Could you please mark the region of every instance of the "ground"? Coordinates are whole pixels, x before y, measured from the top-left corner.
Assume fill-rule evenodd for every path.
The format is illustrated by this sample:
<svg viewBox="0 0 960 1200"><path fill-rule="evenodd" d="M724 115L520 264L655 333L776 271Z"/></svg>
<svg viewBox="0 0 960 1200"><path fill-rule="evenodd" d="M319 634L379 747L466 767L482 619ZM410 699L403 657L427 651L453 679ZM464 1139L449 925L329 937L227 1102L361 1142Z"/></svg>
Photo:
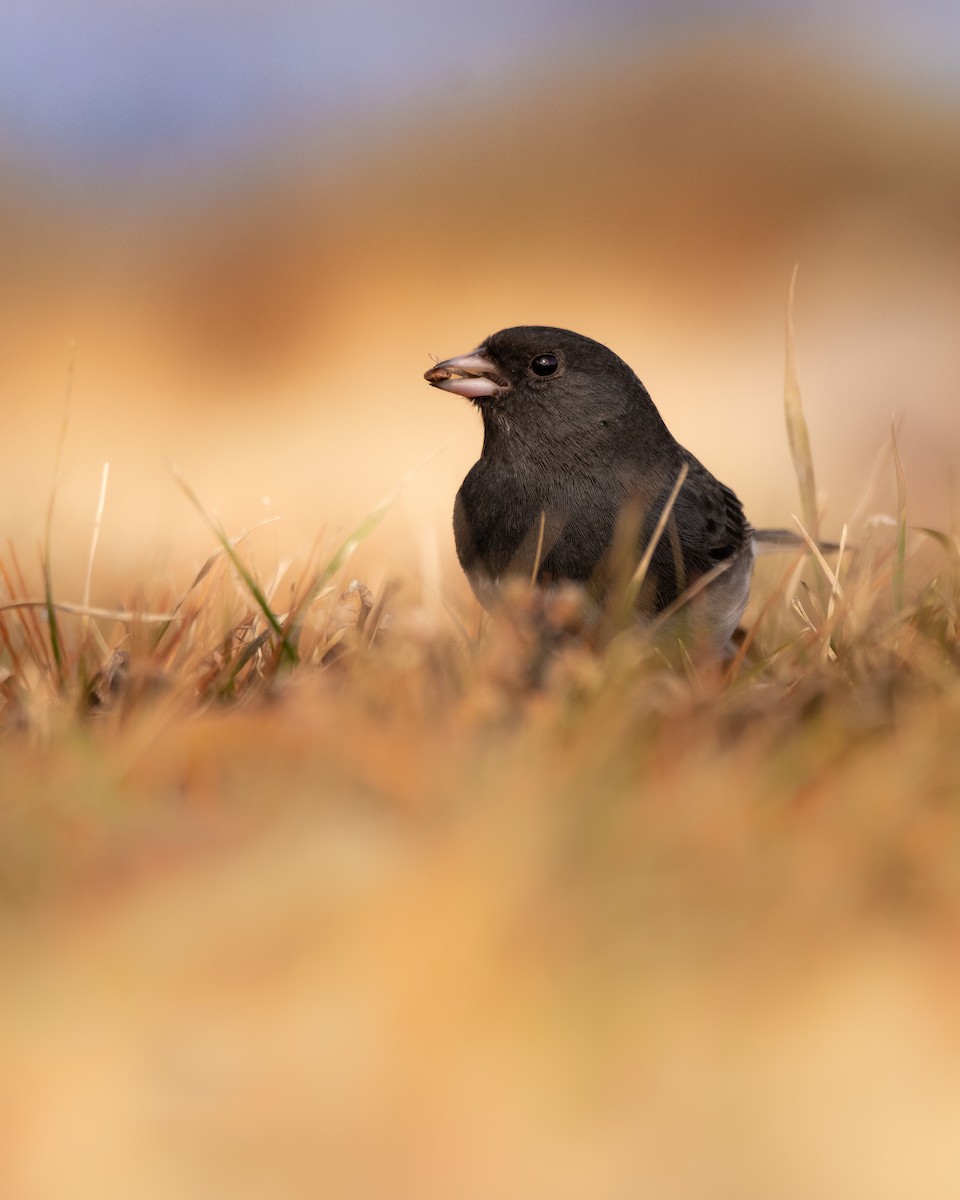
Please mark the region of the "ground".
<svg viewBox="0 0 960 1200"><path fill-rule="evenodd" d="M268 579L247 544L221 546L183 595L148 595L121 622L28 608L3 611L0 876L5 987L0 996L4 1196L459 1197L954 1197L960 1181L953 1136L960 1097L960 812L957 540L900 528L864 523L833 567L788 556L759 574L741 656L726 665L664 654L629 624L586 638L571 634L575 603L547 603L522 585L486 620L451 579L439 595L414 575L374 591L350 582L350 563L337 554Z"/></svg>

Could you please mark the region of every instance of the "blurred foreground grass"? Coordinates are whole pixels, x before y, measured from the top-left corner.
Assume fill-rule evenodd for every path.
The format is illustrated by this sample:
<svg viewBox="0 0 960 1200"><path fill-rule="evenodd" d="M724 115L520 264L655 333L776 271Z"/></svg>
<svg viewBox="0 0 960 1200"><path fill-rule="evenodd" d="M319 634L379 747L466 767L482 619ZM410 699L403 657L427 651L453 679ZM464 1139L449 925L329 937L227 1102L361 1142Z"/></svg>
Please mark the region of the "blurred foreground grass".
<svg viewBox="0 0 960 1200"><path fill-rule="evenodd" d="M317 565L260 567L245 538L220 548L184 595L135 593L121 622L27 606L0 612L0 926L1 1194L6 1197L755 1197L955 1197L960 1184L955 1135L960 1105L960 545L952 534L906 530L902 523L861 522L831 581L784 557L759 576L750 620L754 641L735 665L671 668L635 629L589 646L565 634L571 610L521 589L481 632L477 612L413 576L370 593L331 552ZM36 595L10 551L2 560L8 602Z"/></svg>

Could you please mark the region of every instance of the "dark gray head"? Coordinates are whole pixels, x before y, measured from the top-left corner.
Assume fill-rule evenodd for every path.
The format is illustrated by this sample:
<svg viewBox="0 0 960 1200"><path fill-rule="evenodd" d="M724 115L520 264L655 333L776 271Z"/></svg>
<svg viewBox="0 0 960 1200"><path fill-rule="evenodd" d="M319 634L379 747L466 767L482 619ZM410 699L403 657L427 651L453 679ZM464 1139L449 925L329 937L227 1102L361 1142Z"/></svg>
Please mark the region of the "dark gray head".
<svg viewBox="0 0 960 1200"><path fill-rule="evenodd" d="M640 380L625 362L601 343L568 330L546 326L517 326L490 335L475 351L437 364L424 375L433 386L470 398L481 411L487 436L500 444L507 438L529 450L550 446L578 448L577 457L591 446L608 453L622 437L660 448L673 441Z"/></svg>

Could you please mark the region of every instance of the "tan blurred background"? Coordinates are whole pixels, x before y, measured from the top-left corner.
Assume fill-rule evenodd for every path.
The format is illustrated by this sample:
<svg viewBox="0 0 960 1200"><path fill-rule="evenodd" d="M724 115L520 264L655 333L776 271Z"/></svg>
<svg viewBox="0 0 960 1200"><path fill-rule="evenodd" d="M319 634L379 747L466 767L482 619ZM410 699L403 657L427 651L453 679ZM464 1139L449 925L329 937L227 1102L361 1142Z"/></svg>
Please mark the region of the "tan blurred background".
<svg viewBox="0 0 960 1200"><path fill-rule="evenodd" d="M367 570L379 578L435 552L451 563L451 497L479 447L479 421L466 404L428 389L420 377L431 358L463 351L505 324L563 324L603 340L636 366L676 435L740 493L755 524L787 523L797 504L782 421L783 324L789 273L800 263L797 320L801 376L830 530L836 531L858 501L875 455L898 416L914 521L944 525L952 519L951 481L960 424L960 218L960 41L949 5L806 8L803 14L734 5L491 4L479 29L470 5L180 5L89 5L81 22L63 0L47 0L0 16L0 231L0 401L6 450L0 484L2 530L31 561L51 489L72 341L76 364L53 547L57 586L69 596L80 585L103 461L112 467L93 595L106 604L168 570L179 580L206 556L211 539L170 477L173 460L233 533L271 514L283 520L254 536L255 553L290 555L348 529L427 458L364 553ZM891 483L884 477L870 510L891 508Z"/></svg>

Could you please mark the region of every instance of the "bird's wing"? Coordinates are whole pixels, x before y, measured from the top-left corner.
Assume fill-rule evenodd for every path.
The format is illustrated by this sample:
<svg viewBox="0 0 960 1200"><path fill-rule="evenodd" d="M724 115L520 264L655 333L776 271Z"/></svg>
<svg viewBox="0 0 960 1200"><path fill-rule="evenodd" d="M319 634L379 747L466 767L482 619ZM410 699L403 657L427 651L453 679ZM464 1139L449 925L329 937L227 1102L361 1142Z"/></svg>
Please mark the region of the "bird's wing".
<svg viewBox="0 0 960 1200"><path fill-rule="evenodd" d="M688 474L676 498L667 524L652 557L651 570L656 582L656 606L661 607L670 602L703 575L746 550L750 546L752 533L736 495L721 483L692 456L684 453ZM645 530L645 540L649 539L666 503L673 483L660 491L651 506Z"/></svg>
<svg viewBox="0 0 960 1200"><path fill-rule="evenodd" d="M692 455L684 454L689 473L678 495L674 510L688 568L697 571L708 570L743 550L750 542L752 531L745 517L741 503L733 491L721 483Z"/></svg>

